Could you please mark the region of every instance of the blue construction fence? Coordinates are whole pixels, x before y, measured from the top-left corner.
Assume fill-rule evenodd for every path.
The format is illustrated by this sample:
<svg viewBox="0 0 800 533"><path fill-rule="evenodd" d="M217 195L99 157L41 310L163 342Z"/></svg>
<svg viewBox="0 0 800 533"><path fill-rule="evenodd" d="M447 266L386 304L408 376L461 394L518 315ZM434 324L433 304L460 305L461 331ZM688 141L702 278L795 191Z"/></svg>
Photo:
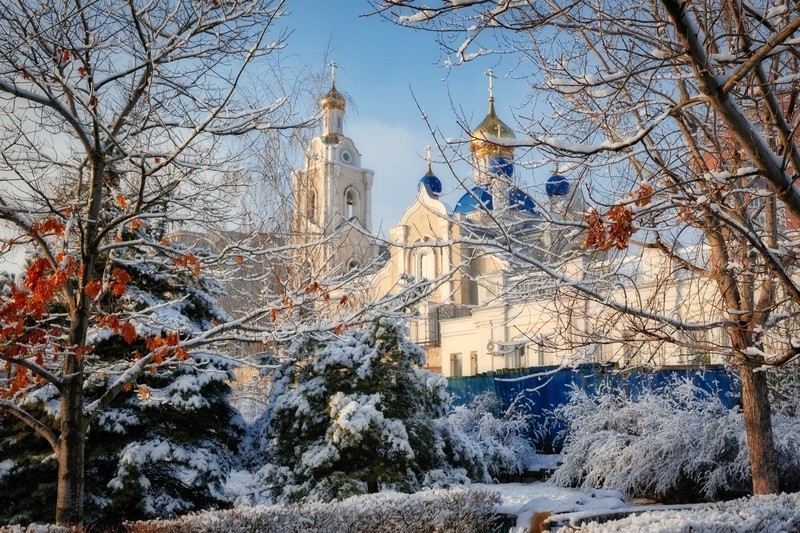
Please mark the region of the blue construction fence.
<svg viewBox="0 0 800 533"><path fill-rule="evenodd" d="M486 373L474 376L448 379L448 391L451 395L453 405L467 405L477 396L490 392L496 394L500 404L500 412L505 413L512 408L528 415L529 423L528 436L539 451L547 453L559 453L562 444L563 428L550 415L554 409L567 403L573 390L577 388L592 394L605 387L624 390L633 400L646 392L674 386L677 380L690 380L697 388L719 397L724 406L731 408L741 403L741 384L737 373L732 369L723 365L712 365L701 367L675 367L652 369L616 370L611 364L586 364L575 367L549 366Z"/></svg>

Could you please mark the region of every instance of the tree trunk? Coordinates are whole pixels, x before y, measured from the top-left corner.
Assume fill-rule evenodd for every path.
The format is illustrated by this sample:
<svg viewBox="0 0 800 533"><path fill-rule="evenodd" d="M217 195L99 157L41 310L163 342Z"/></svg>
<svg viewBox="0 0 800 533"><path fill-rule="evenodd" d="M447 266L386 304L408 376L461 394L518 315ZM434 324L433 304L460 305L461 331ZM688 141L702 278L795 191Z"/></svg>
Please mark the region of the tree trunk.
<svg viewBox="0 0 800 533"><path fill-rule="evenodd" d="M742 383L742 397L744 422L752 473L753 494L771 494L778 493L779 489L777 473L777 462L772 429L770 409L767 387L766 373L762 371L754 372L752 364L742 363L739 367Z"/></svg>
<svg viewBox="0 0 800 533"><path fill-rule="evenodd" d="M67 377L61 396L60 416L61 426L60 446L58 461L58 482L57 489L56 522L59 525L80 524L83 519L84 467L84 458L85 436L83 424L83 380L82 371Z"/></svg>

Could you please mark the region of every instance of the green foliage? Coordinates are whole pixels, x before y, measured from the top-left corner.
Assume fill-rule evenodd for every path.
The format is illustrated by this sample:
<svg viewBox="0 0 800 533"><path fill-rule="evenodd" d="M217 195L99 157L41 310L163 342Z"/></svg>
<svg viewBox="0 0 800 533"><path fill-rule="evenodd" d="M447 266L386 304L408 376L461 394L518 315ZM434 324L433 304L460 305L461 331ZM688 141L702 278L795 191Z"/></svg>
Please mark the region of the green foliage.
<svg viewBox="0 0 800 533"><path fill-rule="evenodd" d="M405 492L416 491L436 478L438 486L468 481L464 471L453 467L445 453L444 444L436 428L436 420L447 415L448 401L443 377L418 367L424 355L422 349L406 340L406 329L389 319L379 318L362 330L340 337L309 339L296 343L289 350L297 363L275 374L273 394L266 412L256 424L259 452L254 460L270 463L261 470L265 478L281 474L277 498L286 501L308 499L330 501L385 488Z"/></svg>

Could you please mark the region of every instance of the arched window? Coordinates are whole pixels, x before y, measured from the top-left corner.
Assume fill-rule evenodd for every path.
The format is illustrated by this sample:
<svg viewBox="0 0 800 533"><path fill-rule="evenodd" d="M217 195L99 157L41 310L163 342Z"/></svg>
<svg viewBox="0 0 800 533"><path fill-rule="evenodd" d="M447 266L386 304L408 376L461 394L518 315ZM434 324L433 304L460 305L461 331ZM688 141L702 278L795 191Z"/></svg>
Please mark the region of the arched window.
<svg viewBox="0 0 800 533"><path fill-rule="evenodd" d="M355 270L360 267L360 262L356 259L350 259L348 263L348 264L347 270L350 271Z"/></svg>
<svg viewBox="0 0 800 533"><path fill-rule="evenodd" d="M434 256L431 250L422 250L417 254L416 274L418 278L422 279L422 278L430 280L436 277Z"/></svg>
<svg viewBox="0 0 800 533"><path fill-rule="evenodd" d="M345 194L345 217L348 221L356 216L357 194L355 190L349 187Z"/></svg>

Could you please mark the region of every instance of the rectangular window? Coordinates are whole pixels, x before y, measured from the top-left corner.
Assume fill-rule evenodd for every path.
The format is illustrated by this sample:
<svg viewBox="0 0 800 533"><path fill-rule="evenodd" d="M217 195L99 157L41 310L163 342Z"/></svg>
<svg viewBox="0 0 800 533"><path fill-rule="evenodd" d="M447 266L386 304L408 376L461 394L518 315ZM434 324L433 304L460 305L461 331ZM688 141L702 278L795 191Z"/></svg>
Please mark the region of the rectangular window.
<svg viewBox="0 0 800 533"><path fill-rule="evenodd" d="M478 352L473 350L470 354L470 371L471 375L477 375L478 373Z"/></svg>
<svg viewBox="0 0 800 533"><path fill-rule="evenodd" d="M450 355L451 360L450 373L450 377L462 377L463 374L462 369L461 353L454 353Z"/></svg>

